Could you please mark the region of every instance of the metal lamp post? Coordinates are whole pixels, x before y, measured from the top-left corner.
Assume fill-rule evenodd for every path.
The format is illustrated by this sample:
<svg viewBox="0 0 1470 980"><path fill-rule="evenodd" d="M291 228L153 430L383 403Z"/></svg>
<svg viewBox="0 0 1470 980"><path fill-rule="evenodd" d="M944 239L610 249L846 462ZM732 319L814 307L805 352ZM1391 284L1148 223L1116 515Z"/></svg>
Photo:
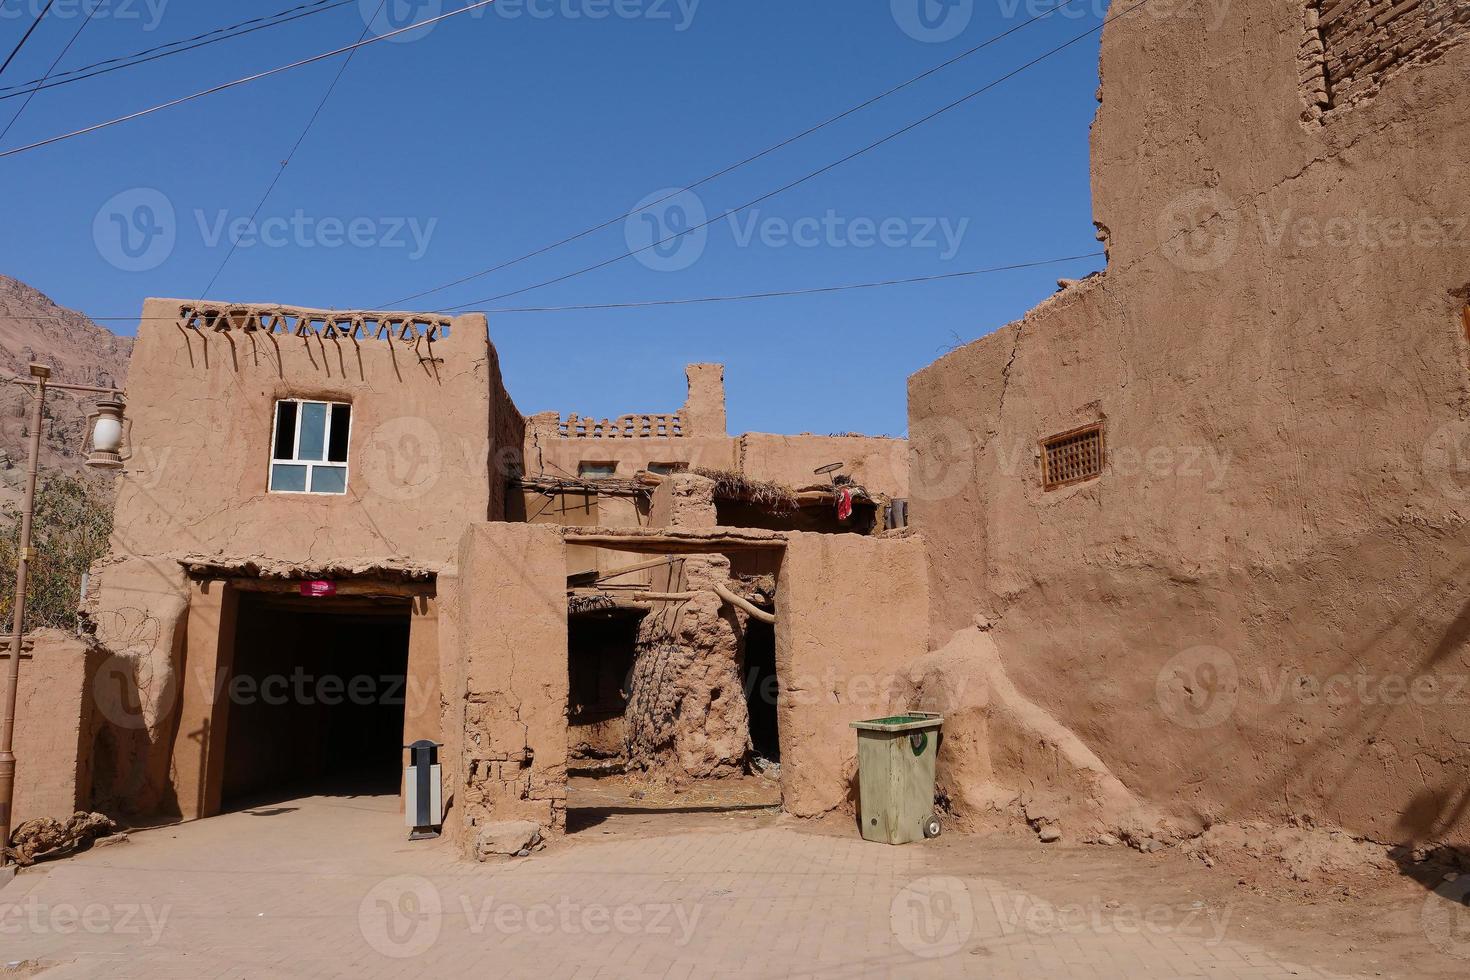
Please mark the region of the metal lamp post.
<svg viewBox="0 0 1470 980"><path fill-rule="evenodd" d="M14 612L9 644L6 685L0 724L0 845L8 846L11 830L16 767L13 741L25 618L28 565L36 558L31 542L46 391L51 388L73 392L107 395L110 399L98 403L91 440L92 450L85 465L101 469L119 469L122 465L118 452L122 439L123 406L119 389L50 383L52 368L39 364L30 364L30 378L8 379L12 382L33 388L31 426L14 599ZM0 850L0 868L9 862Z"/></svg>

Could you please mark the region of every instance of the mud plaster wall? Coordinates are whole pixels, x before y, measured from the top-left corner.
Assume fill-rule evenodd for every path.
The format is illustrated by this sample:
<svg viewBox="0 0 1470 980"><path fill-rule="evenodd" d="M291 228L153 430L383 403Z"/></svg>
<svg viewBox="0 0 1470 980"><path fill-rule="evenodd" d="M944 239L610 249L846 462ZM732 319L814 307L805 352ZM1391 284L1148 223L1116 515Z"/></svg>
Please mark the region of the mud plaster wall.
<svg viewBox="0 0 1470 980"><path fill-rule="evenodd" d="M1448 294L1470 281L1463 239L1450 239L1469 191L1470 132L1463 109L1470 45L1396 75L1370 100L1320 126L1301 122L1296 63L1301 11L1296 5L1232 4L1211 32L1189 16L1118 19L1103 34L1103 101L1093 133L1093 199L1112 254L1107 274L1045 303L1021 321L945 357L909 380L914 522L928 541L936 648L982 613L1018 690L1081 739L1133 793L1180 811L1219 817L1307 815L1384 839L1470 840L1465 761L1470 566L1465 557L1470 489L1458 464L1470 427L1462 301ZM1100 479L1048 494L1040 489L1035 440L1101 418L1112 463ZM1404 227L1425 229L1419 241L1398 234Z"/></svg>
<svg viewBox="0 0 1470 980"><path fill-rule="evenodd" d="M185 331L172 322L182 301L147 300L130 366L127 401L134 455L120 482L112 550L116 554L159 555L181 553L259 556L286 563L319 563L377 556L444 565L452 561L465 521L493 517L489 474L500 447L489 444L492 435L513 438L515 425L481 316L456 317L450 336L432 343L277 336L237 331ZM295 397L322 398L353 403L347 494L336 496L267 493L275 400Z"/></svg>
<svg viewBox="0 0 1470 980"><path fill-rule="evenodd" d="M839 461L846 463L843 472L872 492L895 498L908 497L908 446L905 440L880 437L855 436L781 435L750 433L740 437L740 470L753 479L775 482L794 487L827 483L828 477L814 474L816 467Z"/></svg>
<svg viewBox="0 0 1470 980"><path fill-rule="evenodd" d="M63 820L90 804L92 719L90 685L97 663L84 641L57 630L40 630L27 637L33 646L29 659L22 659L18 697L14 750L18 764L11 829L30 819L49 817ZM9 650L0 660L0 667L6 666Z"/></svg>
<svg viewBox="0 0 1470 980"><path fill-rule="evenodd" d="M94 769L93 792L96 807L112 814L149 814L160 811L179 812L171 784L170 762L181 692L190 585L177 561L113 555L94 564L84 606L105 654L91 688L94 729L89 755Z"/></svg>
<svg viewBox="0 0 1470 980"><path fill-rule="evenodd" d="M460 754L451 771L457 811L451 828L463 852L472 855L478 828L489 822L528 820L538 823L548 835L565 827L568 694L565 545L555 528L526 524L481 524L469 526L461 542L454 606L459 622L454 632L459 652L460 688L446 700L446 732L459 728Z"/></svg>
<svg viewBox="0 0 1470 980"><path fill-rule="evenodd" d="M878 539L846 535L790 533L780 571L775 630L782 787L785 810L801 817L817 816L855 801L856 735L848 726L851 721L883 716L908 705L894 703L908 665L927 652L928 592L922 538Z"/></svg>

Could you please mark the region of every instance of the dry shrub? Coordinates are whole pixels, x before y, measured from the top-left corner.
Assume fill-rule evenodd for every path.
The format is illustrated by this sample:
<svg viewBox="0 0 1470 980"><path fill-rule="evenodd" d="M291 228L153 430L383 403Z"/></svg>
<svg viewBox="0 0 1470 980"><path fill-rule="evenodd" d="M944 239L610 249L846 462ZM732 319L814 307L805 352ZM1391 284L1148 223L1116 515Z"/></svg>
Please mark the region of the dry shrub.
<svg viewBox="0 0 1470 980"><path fill-rule="evenodd" d="M37 555L29 567L26 631L49 627L71 630L76 628L82 575L106 551L112 527L112 504L105 486L83 477L54 472L43 474L37 488L32 540ZM15 570L18 558L21 517L19 504L7 504L0 512L0 632L8 633L12 628Z"/></svg>

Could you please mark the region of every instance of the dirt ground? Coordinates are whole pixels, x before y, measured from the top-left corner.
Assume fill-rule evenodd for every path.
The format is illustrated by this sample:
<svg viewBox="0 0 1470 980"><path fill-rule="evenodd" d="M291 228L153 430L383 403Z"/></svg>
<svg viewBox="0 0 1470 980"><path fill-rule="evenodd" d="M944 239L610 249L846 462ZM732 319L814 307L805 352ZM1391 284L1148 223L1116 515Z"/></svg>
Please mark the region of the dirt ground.
<svg viewBox="0 0 1470 980"><path fill-rule="evenodd" d="M1387 857L1353 870L1314 870L1311 881L1292 880L1290 867L1276 857L1254 857L1218 848L1212 849L1213 868L1175 847L1145 855L1127 847L1060 842L1044 845L1025 827L985 834L948 833L923 845L932 866L955 878L980 877L1005 880L1059 907L1080 906L1101 915L1129 906L1211 910L1232 935L1242 935L1293 960L1336 972L1395 977L1464 978L1470 971L1470 958L1447 954L1428 940L1423 917L1427 906L1457 926L1458 950L1470 956L1470 912L1431 894L1451 869L1425 863L1399 870ZM631 778L574 779L570 792L569 841L627 837L655 837L701 830L739 830L781 827L812 835L851 838L858 833L850 816L834 814L819 820L799 820L780 813L779 787L760 777L703 783L687 792L656 795Z"/></svg>

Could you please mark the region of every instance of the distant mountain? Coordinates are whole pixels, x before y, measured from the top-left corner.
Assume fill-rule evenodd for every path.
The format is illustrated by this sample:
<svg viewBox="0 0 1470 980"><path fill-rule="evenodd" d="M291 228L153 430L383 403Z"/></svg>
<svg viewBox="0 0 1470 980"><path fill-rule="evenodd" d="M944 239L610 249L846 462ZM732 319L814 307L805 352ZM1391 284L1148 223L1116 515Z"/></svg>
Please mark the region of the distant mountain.
<svg viewBox="0 0 1470 980"><path fill-rule="evenodd" d="M124 385L133 340L115 335L77 312L60 307L44 294L22 282L0 274L0 377L27 376L29 363L40 362L53 367L53 380L88 385ZM82 472L85 420L96 398L55 391L47 397L47 419L43 428L41 466L72 472ZM9 458L0 458L0 498L11 497L23 478L28 439L30 389L0 382L0 448Z"/></svg>

